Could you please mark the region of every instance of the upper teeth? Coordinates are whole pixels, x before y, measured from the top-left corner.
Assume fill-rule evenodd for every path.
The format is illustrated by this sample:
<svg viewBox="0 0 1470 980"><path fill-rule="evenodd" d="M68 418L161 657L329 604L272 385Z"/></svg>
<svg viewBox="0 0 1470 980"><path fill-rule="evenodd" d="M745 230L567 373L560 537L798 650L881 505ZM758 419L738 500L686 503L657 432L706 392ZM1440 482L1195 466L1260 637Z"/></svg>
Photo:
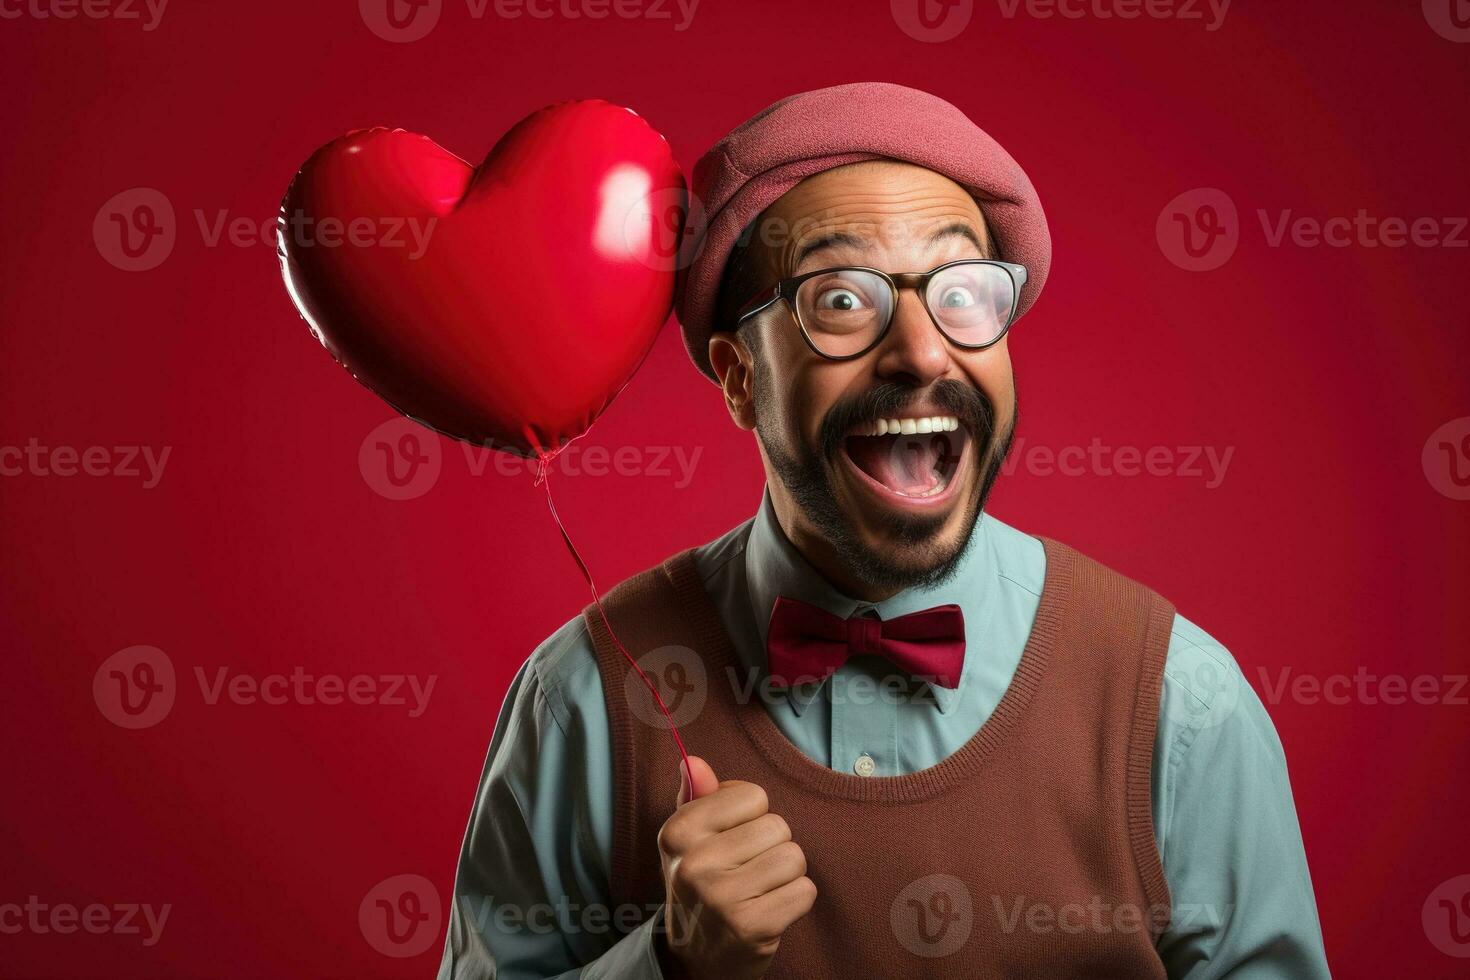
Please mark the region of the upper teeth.
<svg viewBox="0 0 1470 980"><path fill-rule="evenodd" d="M861 434L873 436L892 434L922 434L934 432L955 431L959 426L959 419L954 416L934 416L922 418L879 419L865 426Z"/></svg>

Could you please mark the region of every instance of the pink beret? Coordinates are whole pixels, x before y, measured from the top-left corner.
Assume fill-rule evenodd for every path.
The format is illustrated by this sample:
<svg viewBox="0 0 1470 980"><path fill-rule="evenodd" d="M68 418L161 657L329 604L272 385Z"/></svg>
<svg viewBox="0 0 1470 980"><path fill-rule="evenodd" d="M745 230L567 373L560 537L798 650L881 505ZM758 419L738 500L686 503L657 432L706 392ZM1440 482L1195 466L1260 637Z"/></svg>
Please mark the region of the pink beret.
<svg viewBox="0 0 1470 980"><path fill-rule="evenodd" d="M804 178L843 165L885 157L914 163L946 176L968 189L979 203L1002 259L1027 266L1028 276L1019 299L1017 318L1027 311L1045 285L1052 246L1045 216L1034 187L1015 160L994 140L953 105L928 93L890 83L862 82L820 89L787 97L752 117L713 146L695 165L691 193L704 207L703 228L696 219L683 245L675 307L690 358L705 375L715 379L707 357L721 277L737 238L765 209Z"/></svg>

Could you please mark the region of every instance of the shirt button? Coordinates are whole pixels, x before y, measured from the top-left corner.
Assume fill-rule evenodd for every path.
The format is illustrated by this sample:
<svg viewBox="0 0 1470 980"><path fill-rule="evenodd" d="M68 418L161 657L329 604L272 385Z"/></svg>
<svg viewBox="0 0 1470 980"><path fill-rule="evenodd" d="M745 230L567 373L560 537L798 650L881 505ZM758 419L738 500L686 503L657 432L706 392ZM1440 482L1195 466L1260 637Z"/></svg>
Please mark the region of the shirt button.
<svg viewBox="0 0 1470 980"><path fill-rule="evenodd" d="M876 764L874 759L866 754L859 756L854 764L854 770L859 776L868 777L873 775L876 770Z"/></svg>

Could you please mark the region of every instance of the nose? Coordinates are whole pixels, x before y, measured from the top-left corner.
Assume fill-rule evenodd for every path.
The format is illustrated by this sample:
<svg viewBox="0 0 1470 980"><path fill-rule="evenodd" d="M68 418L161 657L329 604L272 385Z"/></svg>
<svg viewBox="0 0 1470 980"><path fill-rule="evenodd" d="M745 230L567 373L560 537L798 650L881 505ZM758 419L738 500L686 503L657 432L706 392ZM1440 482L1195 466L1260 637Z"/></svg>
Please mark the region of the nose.
<svg viewBox="0 0 1470 980"><path fill-rule="evenodd" d="M883 378L917 387L923 387L945 375L951 364L949 345L928 314L916 292L909 290L901 290L893 321L878 348L877 372Z"/></svg>

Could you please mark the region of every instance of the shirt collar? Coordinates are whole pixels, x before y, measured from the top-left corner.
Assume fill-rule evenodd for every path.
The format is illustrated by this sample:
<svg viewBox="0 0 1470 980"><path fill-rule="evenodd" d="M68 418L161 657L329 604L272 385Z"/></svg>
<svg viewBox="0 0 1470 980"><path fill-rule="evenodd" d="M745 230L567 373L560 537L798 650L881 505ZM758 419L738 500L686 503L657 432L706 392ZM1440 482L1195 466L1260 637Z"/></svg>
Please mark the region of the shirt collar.
<svg viewBox="0 0 1470 980"><path fill-rule="evenodd" d="M997 562L988 530L990 519L982 513L952 576L936 587L912 587L875 604L852 598L839 591L808 563L780 528L767 490L749 532L744 556L749 599L758 641L757 650L741 653L748 666L764 672L767 666L765 647L771 613L777 597L783 596L812 604L842 618L874 609L883 621L949 602L960 606L964 616L966 640L965 661L959 688L951 689L929 684L933 702L941 713L948 713L963 697L975 672L967 668L983 653L983 636L996 590ZM799 716L821 692L825 681L793 686L787 693L788 701Z"/></svg>

